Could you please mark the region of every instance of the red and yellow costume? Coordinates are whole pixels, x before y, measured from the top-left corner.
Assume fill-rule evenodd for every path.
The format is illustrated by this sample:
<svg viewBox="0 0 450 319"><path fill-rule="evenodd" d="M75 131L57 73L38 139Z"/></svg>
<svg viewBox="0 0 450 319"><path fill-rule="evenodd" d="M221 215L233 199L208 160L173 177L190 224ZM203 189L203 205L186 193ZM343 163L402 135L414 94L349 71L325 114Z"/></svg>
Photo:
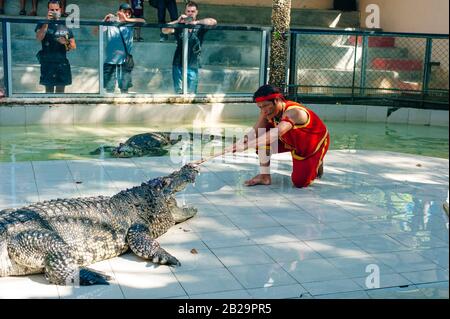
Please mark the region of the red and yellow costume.
<svg viewBox="0 0 450 319"><path fill-rule="evenodd" d="M329 134L325 125L319 117L312 111L306 107L298 103L291 101L285 101L285 106L282 112L282 116L281 120L274 119L273 121L270 121L266 129L276 128L282 121L290 122L294 127L278 139L278 150L272 148L271 152L276 153L291 152L293 163L293 171L291 176L293 184L297 187L306 187L312 183L317 176L319 168L328 149L330 140ZM306 123L302 125L297 125L290 119L283 114L288 110L296 108L305 111L308 115L308 119Z"/></svg>

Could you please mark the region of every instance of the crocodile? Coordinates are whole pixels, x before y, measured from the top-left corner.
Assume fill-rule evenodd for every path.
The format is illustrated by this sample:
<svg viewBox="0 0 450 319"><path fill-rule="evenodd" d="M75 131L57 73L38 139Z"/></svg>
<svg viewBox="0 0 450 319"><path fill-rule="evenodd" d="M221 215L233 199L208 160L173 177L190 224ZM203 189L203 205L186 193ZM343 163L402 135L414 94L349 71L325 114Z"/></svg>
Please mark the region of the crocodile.
<svg viewBox="0 0 450 319"><path fill-rule="evenodd" d="M123 143L120 143L118 147L110 146L101 146L89 154L92 155L98 155L104 153L110 153L112 157L121 158L126 158L148 156L163 156L169 153L168 147L169 147L181 141L193 143L194 139L198 141L209 142L213 140L219 141L224 140L223 136L211 134L178 133L174 132L172 133L164 132L152 132L148 133L144 133L135 135L131 137Z"/></svg>
<svg viewBox="0 0 450 319"><path fill-rule="evenodd" d="M135 135L131 137L123 143L120 143L118 147L108 146L103 146L90 153L92 155L97 155L103 152L109 152L113 157L120 158L124 158L148 156L162 156L167 154L168 150L163 147L173 145L181 139L170 139L171 134L163 132L151 132L149 133L144 133Z"/></svg>
<svg viewBox="0 0 450 319"><path fill-rule="evenodd" d="M130 250L139 257L159 265L180 266L180 262L160 246L156 239L177 223L181 223L194 216L198 212L195 207L178 207L174 193L181 191L190 183L194 183L200 167L194 164L188 164L169 175L152 179L138 186L124 190L110 197L103 196L67 199L58 199L36 203L19 209L8 209L0 211L0 277L11 276L21 276L40 273L44 273L49 283L59 285L107 285L111 278L105 274L88 268L90 264L118 256Z"/></svg>

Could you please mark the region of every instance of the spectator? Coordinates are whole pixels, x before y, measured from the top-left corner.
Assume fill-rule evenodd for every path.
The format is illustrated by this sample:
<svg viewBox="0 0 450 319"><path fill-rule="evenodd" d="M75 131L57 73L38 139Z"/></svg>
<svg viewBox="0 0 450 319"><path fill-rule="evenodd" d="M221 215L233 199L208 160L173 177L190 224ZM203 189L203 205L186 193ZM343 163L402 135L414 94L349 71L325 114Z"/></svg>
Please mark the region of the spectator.
<svg viewBox="0 0 450 319"><path fill-rule="evenodd" d="M70 64L66 55L68 51L76 49L76 43L72 31L66 27L64 23L53 24L39 23L36 27L35 31L37 40L42 43L42 49L38 53L38 59L41 65L41 69L40 84L45 86L46 93L64 93L65 86L72 84L72 80ZM48 3L48 10L47 19L52 20L59 20L62 13L62 7L59 0L50 0Z"/></svg>
<svg viewBox="0 0 450 319"><path fill-rule="evenodd" d="M165 24L166 22L166 8L169 13L170 19L172 21L177 19L178 17L178 12L177 5L175 0L157 0L158 5L157 9L158 21L159 24ZM160 38L160 42L163 42L168 40L168 35L163 33L161 30Z"/></svg>
<svg viewBox="0 0 450 319"><path fill-rule="evenodd" d="M107 34L106 58L104 64L104 87L108 93L113 93L117 82L122 94L123 93L128 93L129 88L132 87L131 70L124 66L128 54L131 54L133 43L133 27L127 26L109 26L104 28L104 30ZM112 14L108 14L102 21L109 22L145 23L145 20L141 18L132 18L132 9L130 5L126 3L120 5L119 10L116 15Z"/></svg>
<svg viewBox="0 0 450 319"><path fill-rule="evenodd" d="M144 19L144 0L127 0L127 3L131 5L133 13L133 17L135 18L139 18ZM141 36L141 27L136 27L135 29L135 33L134 37L135 41L140 42L144 40Z"/></svg>
<svg viewBox="0 0 450 319"><path fill-rule="evenodd" d="M29 16L37 16L37 8L38 0L32 0L32 10L29 14ZM20 15L26 15L26 0L20 0ZM67 16L66 11L65 13L66 4L66 0L60 0L61 10L62 13L61 16Z"/></svg>
<svg viewBox="0 0 450 319"><path fill-rule="evenodd" d="M204 28L200 28L196 29L189 29L188 52L188 89L189 93L196 93L198 84L198 74L200 54L204 36L208 30ZM173 60L173 78L175 93L182 94L182 79L183 69L182 65L183 29L179 28L175 29L171 28L163 28L163 32L166 34L174 33L177 41L177 46ZM176 20L169 23L170 24L183 24L196 25L215 26L218 22L212 18L205 18L197 21L198 9L198 5L194 1L190 1L186 4L185 13Z"/></svg>

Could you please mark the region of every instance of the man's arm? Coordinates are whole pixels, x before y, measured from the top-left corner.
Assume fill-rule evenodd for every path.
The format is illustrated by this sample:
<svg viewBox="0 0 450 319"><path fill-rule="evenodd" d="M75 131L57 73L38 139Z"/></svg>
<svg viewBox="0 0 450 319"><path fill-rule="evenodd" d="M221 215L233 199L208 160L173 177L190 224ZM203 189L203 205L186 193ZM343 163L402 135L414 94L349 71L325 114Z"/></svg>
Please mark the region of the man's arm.
<svg viewBox="0 0 450 319"><path fill-rule="evenodd" d="M199 24L207 26L216 26L218 21L212 18L205 18L203 19L199 19L201 20L194 21L191 23L186 23L189 24Z"/></svg>
<svg viewBox="0 0 450 319"><path fill-rule="evenodd" d="M283 135L293 128L293 126L291 123L283 121L276 127L278 128L273 128L261 135L256 138L248 139L247 144L240 141L236 143L230 147L228 152L232 152L233 153L238 152L242 152L250 148L265 147L263 146L270 145L279 139Z"/></svg>
<svg viewBox="0 0 450 319"><path fill-rule="evenodd" d="M70 38L72 39L69 39L69 44L68 49L71 50L75 50L77 46L76 47L76 42L74 38Z"/></svg>
<svg viewBox="0 0 450 319"><path fill-rule="evenodd" d="M293 109L286 111L283 115L283 119L285 118L289 121L281 121L277 127L268 131L257 138L248 138L248 140L241 140L226 149L224 153L233 152L241 152L246 150L249 148L263 147L264 146L269 145L276 141L294 127L294 125L301 125L307 123L308 119L308 115L305 110L297 109ZM256 130L258 124L260 120L258 122L255 126Z"/></svg>
<svg viewBox="0 0 450 319"><path fill-rule="evenodd" d="M41 42L45 37L46 33L48 29L48 24L42 24L38 30L36 32L36 39ZM47 17L48 20L51 20L52 18L52 16L50 12L48 12Z"/></svg>
<svg viewBox="0 0 450 319"><path fill-rule="evenodd" d="M145 19L141 18L128 18L124 21L128 22L133 23L146 23Z"/></svg>
<svg viewBox="0 0 450 319"><path fill-rule="evenodd" d="M261 112L257 121L251 130L245 134L243 138L226 148L220 153L211 157L215 157L223 155L227 153L232 153L245 151L249 148L257 146L257 140L256 142L257 137L258 129L265 129L269 123L265 117L262 112ZM264 136L268 137L264 133L260 138Z"/></svg>
<svg viewBox="0 0 450 319"><path fill-rule="evenodd" d="M48 24L43 24L36 32L36 39L41 42L45 37L46 33L48 29Z"/></svg>
<svg viewBox="0 0 450 319"><path fill-rule="evenodd" d="M167 34L172 34L176 31L175 30L174 28L162 28L161 31L162 33ZM167 24L173 25L171 24L176 24L180 23L180 22L183 17L183 15L182 15L176 20L172 21L168 23Z"/></svg>
<svg viewBox="0 0 450 319"><path fill-rule="evenodd" d="M282 121L278 125L276 129L272 129L268 132L259 137L256 141L248 147L260 147L271 144L276 141L285 134L289 131L294 128L295 125L302 125L307 123L309 116L307 112L301 109L292 109L285 112L282 116Z"/></svg>
<svg viewBox="0 0 450 319"><path fill-rule="evenodd" d="M117 14L118 17L120 22L138 23L146 23L145 19L139 18L128 18L124 13L119 11Z"/></svg>
<svg viewBox="0 0 450 319"><path fill-rule="evenodd" d="M187 25L191 24L195 25L199 24L207 26L213 26L217 25L217 20L216 20L212 18L205 18L203 19L202 19L190 22L189 22L184 23ZM173 28L162 28L162 33L167 34L171 34L175 32L175 29ZM188 16L184 15L181 15L178 19L168 23L169 24L176 24L182 22L180 21L184 19Z"/></svg>

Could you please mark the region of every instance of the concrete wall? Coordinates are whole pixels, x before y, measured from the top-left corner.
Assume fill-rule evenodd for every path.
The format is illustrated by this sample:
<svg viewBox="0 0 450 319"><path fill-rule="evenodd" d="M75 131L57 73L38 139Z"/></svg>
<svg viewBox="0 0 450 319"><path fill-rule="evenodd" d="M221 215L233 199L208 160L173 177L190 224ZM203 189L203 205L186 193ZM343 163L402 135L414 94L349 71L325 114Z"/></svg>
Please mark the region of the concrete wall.
<svg viewBox="0 0 450 319"><path fill-rule="evenodd" d="M237 25L241 24L252 25L265 25L267 26L271 24L272 0L249 0L245 1L239 0L222 0L218 1L208 0L199 0L200 12L199 17L212 17L217 19L220 24L230 24ZM328 27L331 23L337 19L338 23L337 27L359 27L359 12L343 12L331 10L333 6L333 0L294 0L292 3L292 15L291 22L292 26ZM108 13L117 11L118 5L125 0L96 0L95 3L90 0L68 0L67 3L71 3L79 5L82 19L101 19ZM145 18L148 23L157 23L157 10L149 6L145 0ZM19 0L15 1L6 1L5 6L5 11L7 15L17 15L19 11ZM41 1L38 10L38 16L45 16L46 10L45 1ZM184 1L178 1L178 12L181 13L184 9ZM27 0L27 10L30 11L30 5ZM166 22L169 22L168 13L166 17Z"/></svg>
<svg viewBox="0 0 450 319"><path fill-rule="evenodd" d="M366 7L370 4L377 4L380 8L381 27L384 31L393 32L435 33L449 34L449 0L359 0L361 16L361 25L366 28L366 16L367 18Z"/></svg>
<svg viewBox="0 0 450 319"><path fill-rule="evenodd" d="M72 104L60 105L56 104L4 106L0 106L0 126L25 125L59 125L64 124L68 125L89 124L138 124L156 125L173 124L186 124L196 122L203 122L212 125L227 121L251 121L256 119L258 115L258 110L254 103L212 103L208 104L116 104ZM388 117L388 107L357 105L312 105L308 106L324 120L331 121L393 123L398 123L416 125L449 126L449 111L413 109L409 108L401 108L394 112Z"/></svg>

